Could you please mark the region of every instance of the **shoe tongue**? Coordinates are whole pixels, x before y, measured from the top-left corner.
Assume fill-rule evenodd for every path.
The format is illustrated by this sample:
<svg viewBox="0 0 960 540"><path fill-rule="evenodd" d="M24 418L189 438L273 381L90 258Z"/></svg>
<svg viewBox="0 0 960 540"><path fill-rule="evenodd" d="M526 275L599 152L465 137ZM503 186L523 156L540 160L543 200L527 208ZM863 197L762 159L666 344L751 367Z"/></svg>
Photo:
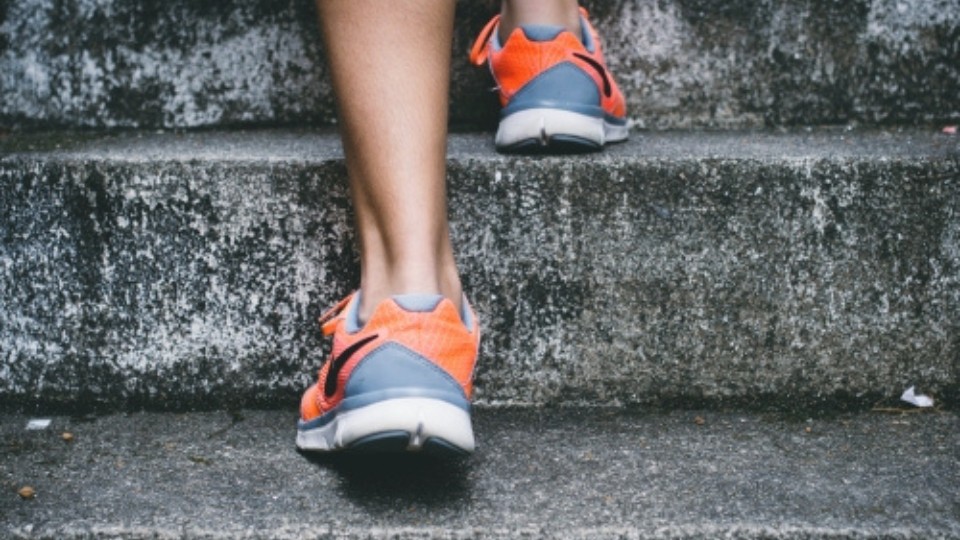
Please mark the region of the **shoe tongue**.
<svg viewBox="0 0 960 540"><path fill-rule="evenodd" d="M562 32L567 29L563 26L547 25L528 24L519 26L529 41L540 42L547 42L553 40Z"/></svg>

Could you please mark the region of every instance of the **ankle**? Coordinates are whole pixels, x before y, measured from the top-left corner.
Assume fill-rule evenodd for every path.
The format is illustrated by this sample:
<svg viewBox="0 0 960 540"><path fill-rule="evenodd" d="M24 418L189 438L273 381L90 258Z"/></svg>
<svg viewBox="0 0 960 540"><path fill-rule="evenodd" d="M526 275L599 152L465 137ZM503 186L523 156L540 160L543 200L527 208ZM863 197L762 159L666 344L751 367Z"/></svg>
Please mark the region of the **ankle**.
<svg viewBox="0 0 960 540"><path fill-rule="evenodd" d="M540 0L504 0L501 7L501 16L498 35L501 43L505 42L513 30L523 25L540 25L559 26L563 27L575 35L580 36L581 26L579 6L575 0L555 0L548 2Z"/></svg>
<svg viewBox="0 0 960 540"><path fill-rule="evenodd" d="M365 276L361 279L360 296L360 304L358 314L361 323L368 321L379 303L395 295L440 295L450 300L458 310L462 310L463 296L460 280L454 267L453 272L441 270L434 275L429 275L425 272L405 273L399 272L394 274L379 276Z"/></svg>

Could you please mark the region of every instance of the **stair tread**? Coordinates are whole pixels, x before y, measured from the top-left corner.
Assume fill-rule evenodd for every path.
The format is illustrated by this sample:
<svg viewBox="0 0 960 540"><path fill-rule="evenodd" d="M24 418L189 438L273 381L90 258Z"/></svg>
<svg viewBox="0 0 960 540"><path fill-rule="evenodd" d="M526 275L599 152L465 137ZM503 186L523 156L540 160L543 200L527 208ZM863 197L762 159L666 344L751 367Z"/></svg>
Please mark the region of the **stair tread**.
<svg viewBox="0 0 960 540"><path fill-rule="evenodd" d="M635 132L627 142L608 146L603 152L576 156L545 156L529 158L496 154L491 133L454 133L448 138L450 159L478 159L511 162L519 160L590 162L630 159L690 160L695 159L754 159L767 160L869 158L895 159L960 157L960 137L942 134L932 129L911 128L854 130L826 127L817 129L644 132ZM130 162L209 160L221 161L318 162L343 158L337 133L331 130L307 130L276 129L256 130L165 132L136 131L114 133L46 132L0 136L0 159L31 157L49 160L108 160Z"/></svg>
<svg viewBox="0 0 960 540"><path fill-rule="evenodd" d="M714 535L732 538L956 538L960 533L960 469L956 462L960 439L960 418L952 411L888 414L864 410L808 416L801 412L642 411L598 408L520 409L481 409L474 412L479 451L463 464L380 457L307 457L294 451L295 410L121 414L93 417L54 416L46 430L26 431L27 415L0 414L3 495L0 504L3 536L39 538L629 538L697 538ZM37 492L34 500L19 500L15 490L30 484ZM65 444L60 433L72 432L74 441Z"/></svg>

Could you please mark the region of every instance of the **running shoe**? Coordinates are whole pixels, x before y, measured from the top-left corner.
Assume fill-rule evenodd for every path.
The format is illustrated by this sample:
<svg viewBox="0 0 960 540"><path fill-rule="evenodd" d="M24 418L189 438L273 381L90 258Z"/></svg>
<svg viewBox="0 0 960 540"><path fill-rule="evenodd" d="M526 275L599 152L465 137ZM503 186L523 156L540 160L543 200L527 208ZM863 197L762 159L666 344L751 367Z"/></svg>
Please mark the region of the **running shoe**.
<svg viewBox="0 0 960 540"><path fill-rule="evenodd" d="M586 9L581 8L581 35L577 36L561 26L523 25L513 30L502 45L499 38L499 15L495 16L481 32L470 52L470 61L478 66L488 63L497 87L502 108L495 143L498 150L510 152L565 151L576 152L600 150L605 143L627 140L628 130L624 97L606 66L597 32L588 21Z"/></svg>
<svg viewBox="0 0 960 540"><path fill-rule="evenodd" d="M347 297L319 319L324 334L334 336L330 358L320 368L318 382L306 391L301 402L301 418L298 423L297 448L308 451L329 451L343 449L355 451L391 452L421 451L446 455L463 455L474 451L475 444L470 415L470 400L472 396L472 377L479 345L479 325L466 300L460 312L450 300L438 295L398 295L382 301L365 324L359 324L358 313L360 292Z"/></svg>

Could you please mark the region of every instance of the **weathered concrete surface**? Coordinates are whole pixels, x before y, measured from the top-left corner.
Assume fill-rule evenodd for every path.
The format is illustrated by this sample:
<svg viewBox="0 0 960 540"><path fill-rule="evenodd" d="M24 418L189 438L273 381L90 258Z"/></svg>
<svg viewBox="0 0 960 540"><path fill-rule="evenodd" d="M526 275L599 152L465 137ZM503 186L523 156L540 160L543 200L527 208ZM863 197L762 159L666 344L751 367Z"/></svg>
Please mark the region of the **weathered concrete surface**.
<svg viewBox="0 0 960 540"><path fill-rule="evenodd" d="M309 459L293 450L295 411L181 414L139 414L88 419L57 417L46 432L25 432L26 416L0 416L0 534L5 538L58 539L236 538L319 539L660 539L960 539L960 421L954 413L887 415L863 413L817 418L706 412L639 414L592 409L543 411L482 410L475 417L479 448L472 460L457 464L382 457ZM25 484L36 488L36 499L20 500L15 491ZM74 434L73 444L61 440L63 430Z"/></svg>
<svg viewBox="0 0 960 540"><path fill-rule="evenodd" d="M810 125L833 123L926 123L960 121L960 0L807 0L741 0L722 2L698 0L616 0L587 2L605 39L609 62L625 91L631 116L639 126L648 128ZM146 0L132 3L119 0L0 0L0 127L187 127L237 125L315 125L333 122L333 105L312 0L259 0L206 3L187 0ZM458 125L489 125L496 120L496 103L486 74L467 65L465 52L497 2L460 1L453 50L452 121Z"/></svg>
<svg viewBox="0 0 960 540"><path fill-rule="evenodd" d="M452 136L449 165L452 228L465 285L482 318L485 335L477 380L481 403L646 403L665 400L730 400L757 405L896 395L913 383L942 397L956 396L960 358L960 138L931 133L824 131L805 133L673 133L639 138L594 156L531 158L497 156L488 135ZM0 396L5 403L169 407L294 402L323 359L314 317L358 284L341 149L333 133L269 132L221 134L127 134L105 137L9 137L0 144Z"/></svg>

